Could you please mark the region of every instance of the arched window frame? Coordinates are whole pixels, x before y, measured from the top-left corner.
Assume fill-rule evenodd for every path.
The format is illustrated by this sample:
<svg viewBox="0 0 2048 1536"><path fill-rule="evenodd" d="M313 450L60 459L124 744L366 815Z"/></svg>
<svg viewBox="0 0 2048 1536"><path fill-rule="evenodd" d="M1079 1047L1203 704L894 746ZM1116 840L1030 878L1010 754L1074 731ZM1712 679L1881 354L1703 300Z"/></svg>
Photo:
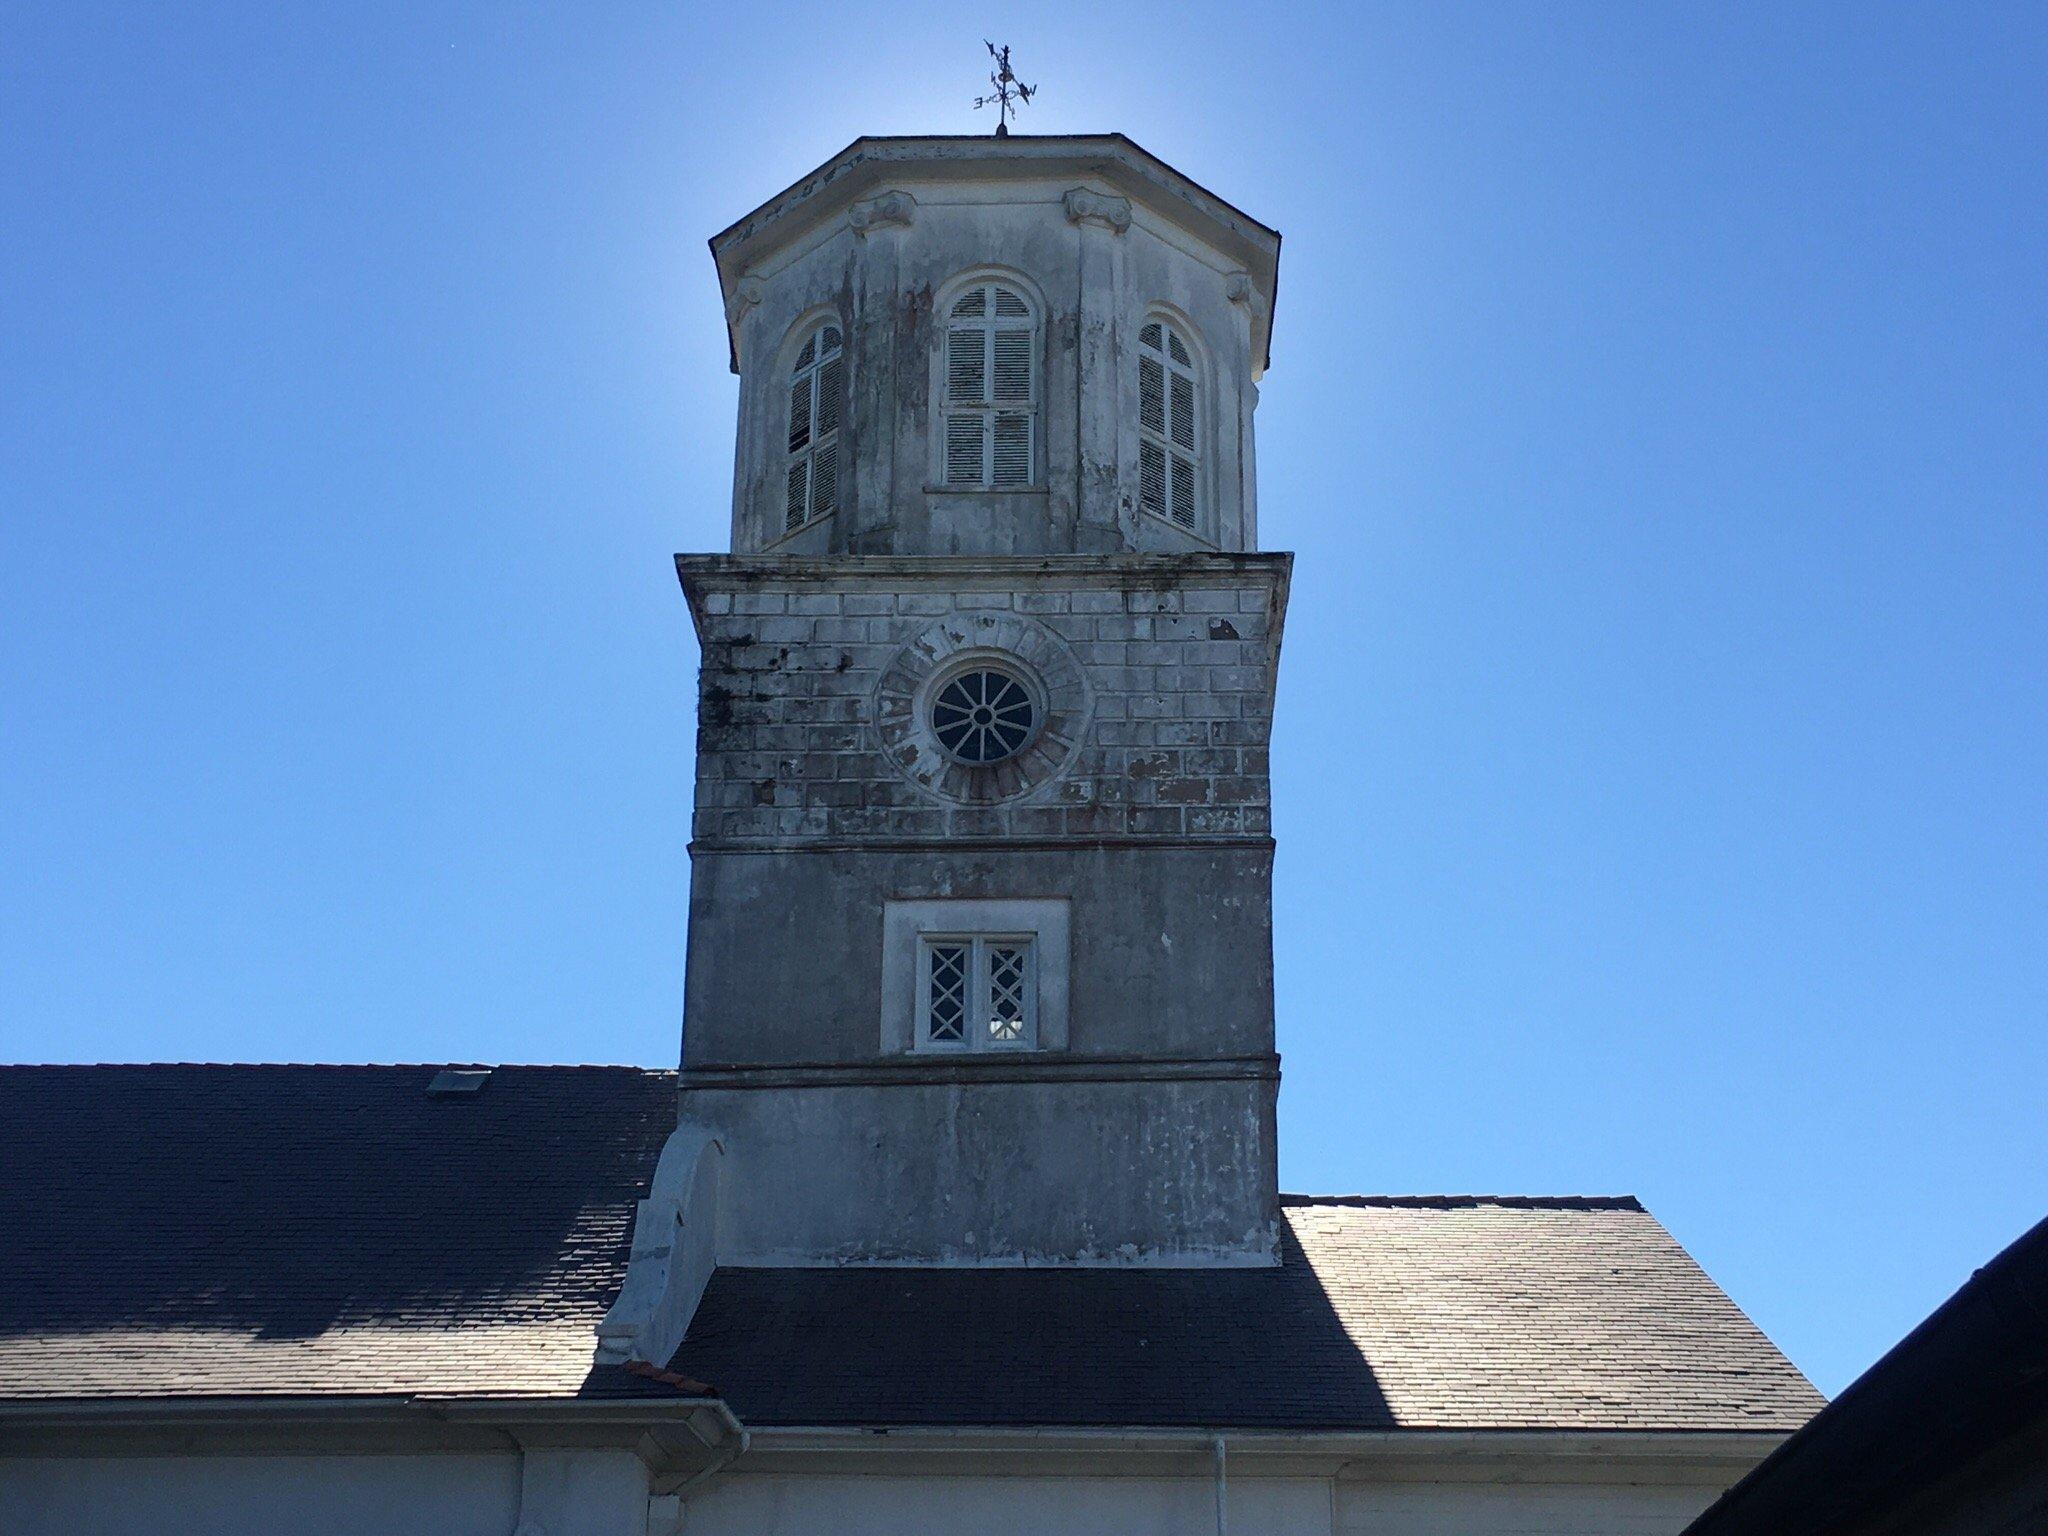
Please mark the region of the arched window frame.
<svg viewBox="0 0 2048 1536"><path fill-rule="evenodd" d="M1037 488L1042 450L1043 362L1043 309L1029 285L1009 274L989 271L958 279L942 292L935 364L938 402L934 449L936 488L952 491L1019 491Z"/></svg>
<svg viewBox="0 0 2048 1536"><path fill-rule="evenodd" d="M1178 315L1156 310L1147 313L1139 330L1138 373L1139 506L1144 511L1190 533L1202 534L1206 502L1205 469L1207 390L1200 342L1189 324Z"/></svg>
<svg viewBox="0 0 2048 1536"><path fill-rule="evenodd" d="M793 359L782 374L787 383L786 454L783 462L781 516L771 539L789 535L837 511L846 475L840 446L846 399L845 331L835 314L810 317L792 332L798 338Z"/></svg>

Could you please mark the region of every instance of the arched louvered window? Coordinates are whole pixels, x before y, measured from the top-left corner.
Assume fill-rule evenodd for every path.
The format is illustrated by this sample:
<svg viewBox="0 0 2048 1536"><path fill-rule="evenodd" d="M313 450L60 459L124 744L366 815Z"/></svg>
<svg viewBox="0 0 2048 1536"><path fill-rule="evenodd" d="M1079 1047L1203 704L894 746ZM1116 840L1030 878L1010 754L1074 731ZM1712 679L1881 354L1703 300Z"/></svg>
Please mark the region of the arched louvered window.
<svg viewBox="0 0 2048 1536"><path fill-rule="evenodd" d="M1139 454L1140 502L1143 509L1189 529L1197 527L1200 448L1197 369L1190 348L1169 322L1153 318L1143 325L1139 338Z"/></svg>
<svg viewBox="0 0 2048 1536"><path fill-rule="evenodd" d="M837 509L840 475L839 430L845 381L841 330L828 321L807 338L795 361L791 377L784 532L792 531Z"/></svg>
<svg viewBox="0 0 2048 1536"><path fill-rule="evenodd" d="M941 399L943 483L950 488L1022 488L1032 484L1037 451L1039 384L1037 313L1018 289L996 281L985 281L968 288L952 302L946 318Z"/></svg>

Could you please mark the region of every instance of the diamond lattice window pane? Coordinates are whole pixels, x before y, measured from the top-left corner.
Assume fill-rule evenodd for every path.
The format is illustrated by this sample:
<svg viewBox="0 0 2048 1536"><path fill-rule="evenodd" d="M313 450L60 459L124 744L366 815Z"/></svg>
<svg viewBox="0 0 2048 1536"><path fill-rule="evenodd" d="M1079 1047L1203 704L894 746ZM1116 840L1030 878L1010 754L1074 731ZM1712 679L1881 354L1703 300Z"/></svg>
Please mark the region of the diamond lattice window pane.
<svg viewBox="0 0 2048 1536"><path fill-rule="evenodd" d="M935 1042L960 1042L966 1039L967 1003L971 948L964 944L934 944L930 950L930 973L928 1007L928 1037Z"/></svg>
<svg viewBox="0 0 2048 1536"><path fill-rule="evenodd" d="M987 1026L990 1039L1001 1042L1021 1041L1025 1032L1026 948L1013 945L990 945L988 953L989 979L989 1002Z"/></svg>

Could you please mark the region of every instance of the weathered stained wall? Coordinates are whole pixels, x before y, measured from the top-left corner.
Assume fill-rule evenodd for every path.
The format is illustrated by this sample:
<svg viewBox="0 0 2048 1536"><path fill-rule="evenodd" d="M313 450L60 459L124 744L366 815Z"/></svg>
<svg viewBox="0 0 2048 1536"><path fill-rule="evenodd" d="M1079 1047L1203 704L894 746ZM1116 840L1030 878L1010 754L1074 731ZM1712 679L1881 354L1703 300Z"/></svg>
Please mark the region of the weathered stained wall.
<svg viewBox="0 0 2048 1536"><path fill-rule="evenodd" d="M681 1116L725 1144L718 1247L721 1263L926 1262L1273 1263L1277 1204L1268 740L1288 567L1285 555L683 559L679 564L703 647ZM1059 953L1040 936L1037 965L1065 997L1061 1020L1031 1048L990 1057L915 1051L911 1000L892 991L885 915L892 904L956 901L1052 902L1065 916ZM1000 768L967 771L949 762L928 735L926 695L950 663L987 653L1007 657L1043 683L1043 734Z"/></svg>
<svg viewBox="0 0 2048 1536"><path fill-rule="evenodd" d="M702 645L694 835L700 843L778 846L825 840L1078 838L1267 839L1271 831L1268 746L1289 556L1204 556L1113 559L743 561L711 556L679 559ZM1015 649L1055 677L1078 675L1077 695L1058 723L1074 748L1049 764L1027 753L1021 770L1040 775L1025 794L981 801L951 783L934 754L905 755L917 745L903 700L932 651L950 646Z"/></svg>
<svg viewBox="0 0 2048 1536"><path fill-rule="evenodd" d="M1270 914L1272 853L1268 847L1084 846L1073 849L863 849L699 852L693 861L684 1068L870 1062L891 1054L881 1022L884 903L891 900L1065 897L1071 905L1067 1053L1075 1056L1183 1060L1270 1056L1274 1044Z"/></svg>
<svg viewBox="0 0 2048 1536"><path fill-rule="evenodd" d="M869 1071L759 1080L739 1088L694 1081L682 1091L683 1121L716 1129L729 1154L717 1227L721 1264L889 1262L939 1264L1270 1264L1275 1251L1274 1074L1255 1065L1206 1067L1193 1074L1139 1065L1080 1065L1055 1073L1020 1057L950 1058Z"/></svg>
<svg viewBox="0 0 2048 1536"><path fill-rule="evenodd" d="M763 256L739 283L734 326L741 377L732 543L735 551L978 554L1255 549L1253 305L1263 302L1241 270L1242 258L1195 237L1181 222L1100 180L987 178L974 165L906 167L901 185L837 215ZM939 488L933 410L949 288L974 274L997 275L1028 294L1040 313L1041 444L1034 485L1026 491L964 492ZM1139 510L1137 331L1158 313L1171 314L1196 351L1200 371L1201 513L1193 530ZM837 515L788 535L783 523L790 371L805 337L828 316L844 329L848 378L842 425L841 505Z"/></svg>

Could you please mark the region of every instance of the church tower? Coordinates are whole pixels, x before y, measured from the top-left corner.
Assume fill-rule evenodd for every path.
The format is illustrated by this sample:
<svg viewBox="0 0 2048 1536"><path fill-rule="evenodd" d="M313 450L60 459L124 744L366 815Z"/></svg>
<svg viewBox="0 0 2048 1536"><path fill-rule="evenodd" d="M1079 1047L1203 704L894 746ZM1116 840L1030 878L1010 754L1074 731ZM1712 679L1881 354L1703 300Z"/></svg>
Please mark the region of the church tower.
<svg viewBox="0 0 2048 1536"><path fill-rule="evenodd" d="M1290 558L1257 551L1253 419L1271 320L1280 237L1120 136L862 139L712 240L740 392L730 553L677 558L702 654L680 1118L715 1164L715 1262L726 1264L1273 1264L1277 1217L1268 742Z"/></svg>

